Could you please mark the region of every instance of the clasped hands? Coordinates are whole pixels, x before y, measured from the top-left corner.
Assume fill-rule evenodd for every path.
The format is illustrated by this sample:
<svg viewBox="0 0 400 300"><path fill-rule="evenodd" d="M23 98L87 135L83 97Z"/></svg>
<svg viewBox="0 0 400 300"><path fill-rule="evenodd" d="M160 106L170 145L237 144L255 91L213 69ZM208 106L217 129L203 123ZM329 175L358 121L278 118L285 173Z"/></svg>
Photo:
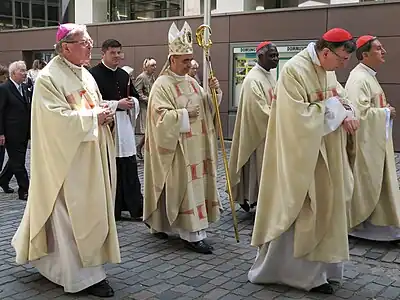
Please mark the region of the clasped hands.
<svg viewBox="0 0 400 300"><path fill-rule="evenodd" d="M98 124L101 125L107 125L113 122L114 118L114 114L107 104L104 104L99 108L97 112L97 116Z"/></svg>
<svg viewBox="0 0 400 300"><path fill-rule="evenodd" d="M358 120L353 117L346 117L343 122L342 125L344 129L348 134L352 135L356 134L355 133L358 129L360 125L360 124L359 120ZM339 100L343 105L346 109L346 106L342 99L339 98ZM349 106L348 104L347 106Z"/></svg>

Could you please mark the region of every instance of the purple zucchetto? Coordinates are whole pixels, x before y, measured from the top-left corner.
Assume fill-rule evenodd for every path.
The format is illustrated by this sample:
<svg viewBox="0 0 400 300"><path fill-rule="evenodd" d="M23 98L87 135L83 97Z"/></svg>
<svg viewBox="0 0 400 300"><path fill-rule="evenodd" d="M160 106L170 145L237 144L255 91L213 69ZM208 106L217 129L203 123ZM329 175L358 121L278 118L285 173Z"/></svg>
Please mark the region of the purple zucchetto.
<svg viewBox="0 0 400 300"><path fill-rule="evenodd" d="M58 25L58 29L56 35L56 42L58 43L63 39L73 30L79 27L80 25L72 23L67 23L63 24Z"/></svg>

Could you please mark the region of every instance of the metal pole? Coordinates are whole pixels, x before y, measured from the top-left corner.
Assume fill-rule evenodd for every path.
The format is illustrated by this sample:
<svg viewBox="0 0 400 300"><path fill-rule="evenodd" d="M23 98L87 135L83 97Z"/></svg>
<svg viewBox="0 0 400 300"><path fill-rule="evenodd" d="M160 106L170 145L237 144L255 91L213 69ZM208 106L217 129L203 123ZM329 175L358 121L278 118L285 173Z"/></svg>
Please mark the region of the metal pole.
<svg viewBox="0 0 400 300"><path fill-rule="evenodd" d="M209 75L208 64L206 56L206 51L203 50L203 87L206 92L208 89L208 79ZM204 0L204 19L203 24L210 26L211 16L211 0ZM208 41L209 39L209 32L208 30L204 30L204 41Z"/></svg>

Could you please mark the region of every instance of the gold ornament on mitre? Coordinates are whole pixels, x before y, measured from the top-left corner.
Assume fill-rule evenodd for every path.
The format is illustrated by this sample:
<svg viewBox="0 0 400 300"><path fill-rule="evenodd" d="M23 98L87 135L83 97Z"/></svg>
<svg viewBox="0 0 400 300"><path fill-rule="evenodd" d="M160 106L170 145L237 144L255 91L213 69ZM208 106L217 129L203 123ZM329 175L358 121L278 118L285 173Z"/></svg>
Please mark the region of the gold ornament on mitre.
<svg viewBox="0 0 400 300"><path fill-rule="evenodd" d="M193 47L192 32L191 28L186 20L181 30L179 30L174 22L169 29L168 37L169 49L169 56L174 55L178 55L193 54Z"/></svg>

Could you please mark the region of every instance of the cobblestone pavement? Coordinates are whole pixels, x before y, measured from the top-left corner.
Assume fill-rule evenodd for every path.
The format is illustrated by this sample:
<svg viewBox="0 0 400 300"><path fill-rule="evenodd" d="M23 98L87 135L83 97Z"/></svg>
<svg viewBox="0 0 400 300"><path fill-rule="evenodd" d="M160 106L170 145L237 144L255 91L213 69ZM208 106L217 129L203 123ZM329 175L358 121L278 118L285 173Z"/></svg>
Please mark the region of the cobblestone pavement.
<svg viewBox="0 0 400 300"><path fill-rule="evenodd" d="M218 300L257 299L264 300L273 299L277 300L290 299L352 299L357 300L374 299L378 300L389 299L400 299L400 248L392 244L351 240L351 261L345 265L345 280L341 286L337 285L335 295L323 295L307 293L282 286L269 286L253 285L247 281L247 273L253 262L257 251L249 246L253 216L238 210L240 237L240 244L234 240L230 211L224 188L225 181L222 162L220 160L218 186L226 209L220 221L208 230L209 240L216 250L213 255L202 255L190 252L184 248L177 236L167 241L157 239L151 236L144 224L132 222L119 222L118 227L121 249L122 261L121 265L107 265L106 269L111 283L116 292L114 299L160 299L164 300L201 299ZM95 299L86 295L66 295L61 288L47 281L30 266L19 266L14 263L14 251L10 245L10 241L18 226L26 203L18 200L16 194L8 195L0 192L0 299ZM143 176L143 166L140 165L140 176ZM14 180L11 186L17 188Z"/></svg>

